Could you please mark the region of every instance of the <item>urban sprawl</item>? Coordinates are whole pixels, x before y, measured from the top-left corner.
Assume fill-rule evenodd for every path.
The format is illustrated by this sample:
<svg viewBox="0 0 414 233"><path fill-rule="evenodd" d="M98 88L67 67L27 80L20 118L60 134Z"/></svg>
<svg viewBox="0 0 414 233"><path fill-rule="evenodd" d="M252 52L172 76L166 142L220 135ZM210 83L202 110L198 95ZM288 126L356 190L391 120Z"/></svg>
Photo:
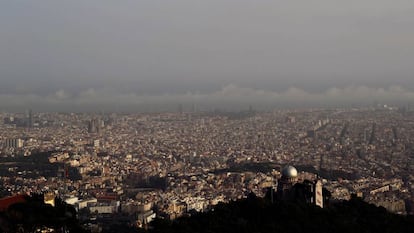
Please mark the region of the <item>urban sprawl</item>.
<svg viewBox="0 0 414 233"><path fill-rule="evenodd" d="M22 113L0 113L0 187L1 197L25 193L45 193L57 196L76 207L80 219L87 222L102 216L123 219L139 226L144 226L158 215L170 219L190 213L209 210L219 203L243 198L253 192L258 196L264 196L268 187L276 187L283 167L290 164L298 169L298 180L322 179L323 187L330 191L332 201L348 199L354 194L373 204L384 207L392 212L402 214L412 213L414 197L414 112L405 108L379 107L374 108L290 110L276 110L272 112L256 112L252 110L237 113L217 112L192 112L123 114L119 113L41 113L29 111ZM33 166L41 160L39 156L46 156L42 164Z"/></svg>

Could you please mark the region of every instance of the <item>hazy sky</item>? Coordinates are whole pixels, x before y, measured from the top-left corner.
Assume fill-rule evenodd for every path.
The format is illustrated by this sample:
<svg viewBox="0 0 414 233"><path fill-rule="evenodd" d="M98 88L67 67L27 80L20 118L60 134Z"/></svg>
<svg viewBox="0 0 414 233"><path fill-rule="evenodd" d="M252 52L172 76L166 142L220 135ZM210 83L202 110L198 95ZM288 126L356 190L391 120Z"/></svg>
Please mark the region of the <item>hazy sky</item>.
<svg viewBox="0 0 414 233"><path fill-rule="evenodd" d="M254 0L147 0L38 0L0 0L0 110L34 108L48 110L104 108L119 109L166 103L173 105L179 102L229 105L240 104L287 104L292 101L298 104L332 104L337 102L347 104L376 101L414 103L414 1L410 0Z"/></svg>

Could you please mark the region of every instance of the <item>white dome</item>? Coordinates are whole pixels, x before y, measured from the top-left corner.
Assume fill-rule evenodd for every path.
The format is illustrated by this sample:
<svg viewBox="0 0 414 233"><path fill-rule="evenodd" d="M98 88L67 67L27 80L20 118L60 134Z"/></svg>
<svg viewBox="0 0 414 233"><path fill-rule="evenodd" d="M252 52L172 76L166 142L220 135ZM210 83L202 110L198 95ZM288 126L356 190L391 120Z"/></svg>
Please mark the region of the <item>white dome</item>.
<svg viewBox="0 0 414 233"><path fill-rule="evenodd" d="M287 166L283 168L282 173L282 177L291 178L296 178L298 174L298 173L295 167L291 166Z"/></svg>

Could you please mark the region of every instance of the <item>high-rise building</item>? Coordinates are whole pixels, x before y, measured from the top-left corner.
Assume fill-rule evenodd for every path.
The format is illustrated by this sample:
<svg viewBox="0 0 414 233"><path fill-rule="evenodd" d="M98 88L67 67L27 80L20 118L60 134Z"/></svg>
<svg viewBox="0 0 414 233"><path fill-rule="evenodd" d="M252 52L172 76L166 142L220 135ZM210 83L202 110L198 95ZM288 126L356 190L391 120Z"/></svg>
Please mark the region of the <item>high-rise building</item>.
<svg viewBox="0 0 414 233"><path fill-rule="evenodd" d="M97 119L93 119L88 122L88 132L91 133L99 133L101 128L105 127L104 126L104 122L101 120Z"/></svg>
<svg viewBox="0 0 414 233"><path fill-rule="evenodd" d="M32 128L34 123L33 118L33 113L31 109L30 108L28 115L28 127L31 128Z"/></svg>
<svg viewBox="0 0 414 233"><path fill-rule="evenodd" d="M195 113L196 111L197 113L197 106L194 102L191 107L191 112Z"/></svg>
<svg viewBox="0 0 414 233"><path fill-rule="evenodd" d="M7 148L19 148L23 147L23 140L19 138L8 138L10 139L6 139L4 145Z"/></svg>
<svg viewBox="0 0 414 233"><path fill-rule="evenodd" d="M177 108L178 113L181 113L179 114L183 113L184 109L183 111L183 105L181 104L179 104Z"/></svg>
<svg viewBox="0 0 414 233"><path fill-rule="evenodd" d="M96 133L96 129L95 120L92 120L88 122L88 133Z"/></svg>

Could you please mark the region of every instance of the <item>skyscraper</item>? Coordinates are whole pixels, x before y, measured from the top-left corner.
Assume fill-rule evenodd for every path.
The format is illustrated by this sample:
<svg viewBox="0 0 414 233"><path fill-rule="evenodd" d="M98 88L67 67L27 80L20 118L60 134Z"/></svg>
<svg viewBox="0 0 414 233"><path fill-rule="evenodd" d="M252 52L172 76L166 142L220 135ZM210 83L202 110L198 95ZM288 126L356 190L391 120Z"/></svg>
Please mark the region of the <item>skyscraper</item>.
<svg viewBox="0 0 414 233"><path fill-rule="evenodd" d="M19 138L8 138L10 139L6 139L4 145L7 148L19 148L23 147L23 140Z"/></svg>
<svg viewBox="0 0 414 233"><path fill-rule="evenodd" d="M33 113L32 109L29 109L27 121L27 124L28 128L33 128L33 122L34 124L33 117Z"/></svg>

